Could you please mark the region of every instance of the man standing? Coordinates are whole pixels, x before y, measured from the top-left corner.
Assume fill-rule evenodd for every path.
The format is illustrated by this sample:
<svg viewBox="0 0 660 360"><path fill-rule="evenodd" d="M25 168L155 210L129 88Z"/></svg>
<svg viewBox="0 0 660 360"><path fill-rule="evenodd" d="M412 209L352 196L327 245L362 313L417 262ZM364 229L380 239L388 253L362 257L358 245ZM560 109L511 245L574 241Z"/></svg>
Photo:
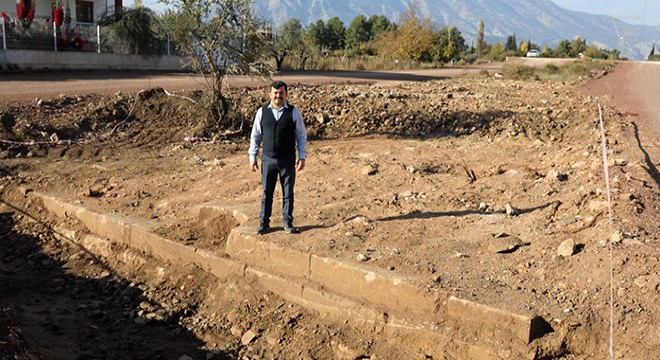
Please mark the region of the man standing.
<svg viewBox="0 0 660 360"><path fill-rule="evenodd" d="M283 207L282 212L285 233L297 233L298 229L293 226L294 188L296 171L304 170L306 154L306 131L301 113L299 109L287 103L288 93L287 85L281 81L276 81L271 86L269 94L270 101L269 105L259 108L255 116L251 137L249 151L249 160L252 171L257 171L259 167L257 157L263 139L262 167L261 171L263 192L261 202L260 223L256 230L257 234L262 234L269 229L272 210L273 195L279 174L283 197ZM298 153L296 163L296 148Z"/></svg>

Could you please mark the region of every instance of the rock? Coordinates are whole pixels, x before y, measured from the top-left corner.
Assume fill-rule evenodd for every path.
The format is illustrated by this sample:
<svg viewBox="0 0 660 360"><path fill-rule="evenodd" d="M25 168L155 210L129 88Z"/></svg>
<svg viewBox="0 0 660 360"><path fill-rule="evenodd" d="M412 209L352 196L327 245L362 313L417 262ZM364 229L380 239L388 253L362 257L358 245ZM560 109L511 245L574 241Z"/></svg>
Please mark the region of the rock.
<svg viewBox="0 0 660 360"><path fill-rule="evenodd" d="M589 208L592 213L608 212L608 203L607 201L597 200L593 200L589 201Z"/></svg>
<svg viewBox="0 0 660 360"><path fill-rule="evenodd" d="M325 113L318 113L315 115L315 119L321 124L324 124L328 122L329 120L329 116Z"/></svg>
<svg viewBox="0 0 660 360"><path fill-rule="evenodd" d="M252 330L248 330L241 338L241 342L243 345L247 345L251 343L257 336L258 334Z"/></svg>
<svg viewBox="0 0 660 360"><path fill-rule="evenodd" d="M609 159L608 160L608 165L611 166L626 166L628 163L628 161L624 159L618 158L611 158Z"/></svg>
<svg viewBox="0 0 660 360"><path fill-rule="evenodd" d="M365 262L371 259L368 255L360 253L360 254L357 255L357 260L362 261L360 262Z"/></svg>
<svg viewBox="0 0 660 360"><path fill-rule="evenodd" d="M180 356L178 360L194 360L193 358L189 356L184 354L183 356L182 354L181 358Z"/></svg>
<svg viewBox="0 0 660 360"><path fill-rule="evenodd" d="M345 219L343 222L344 224L356 227L361 226L366 226L370 225L371 221L366 217L361 215L358 215L351 218Z"/></svg>
<svg viewBox="0 0 660 360"><path fill-rule="evenodd" d="M648 288L649 290L656 291L660 290L660 275L656 274L649 275L645 275L639 277L634 280L634 284L641 288Z"/></svg>
<svg viewBox="0 0 660 360"><path fill-rule="evenodd" d="M624 238L622 242L623 245L628 246L642 246L643 244L642 242L636 239Z"/></svg>
<svg viewBox="0 0 660 360"><path fill-rule="evenodd" d="M358 350L349 348L348 346L338 341L332 340L330 344L335 359L344 360L365 358Z"/></svg>
<svg viewBox="0 0 660 360"><path fill-rule="evenodd" d="M582 224L582 228L587 228L593 226L597 219L600 214L595 215L597 216L589 216L584 219Z"/></svg>
<svg viewBox="0 0 660 360"><path fill-rule="evenodd" d="M551 169L546 176L546 179L553 181L555 181L555 180L563 182L568 180L568 175L560 173L554 169Z"/></svg>
<svg viewBox="0 0 660 360"><path fill-rule="evenodd" d="M509 203L508 202L505 206L505 211L508 216L516 216L518 213L517 209L516 209Z"/></svg>
<svg viewBox="0 0 660 360"><path fill-rule="evenodd" d="M569 239L564 240L559 246L557 250L557 254L564 257L568 257L574 255L576 250L576 246L574 240L569 238Z"/></svg>
<svg viewBox="0 0 660 360"><path fill-rule="evenodd" d="M573 216L575 217L570 217L566 219L561 220L559 223L561 226L567 226L574 223L578 221L578 217Z"/></svg>
<svg viewBox="0 0 660 360"><path fill-rule="evenodd" d="M231 323L235 323L238 320L239 316L238 311L237 313L236 309L233 309L228 313L226 315L227 320Z"/></svg>
<svg viewBox="0 0 660 360"><path fill-rule="evenodd" d="M621 243L624 237L623 233L621 231L617 231L613 233L611 239L612 243L615 244Z"/></svg>
<svg viewBox="0 0 660 360"><path fill-rule="evenodd" d="M230 328L230 333L235 336L237 337L241 337L243 333L242 329L235 325Z"/></svg>
<svg viewBox="0 0 660 360"><path fill-rule="evenodd" d="M529 245L529 243L525 243L520 239L514 236L510 236L505 234L507 236L500 236L495 238L489 242L488 249L490 252L499 253L509 253L515 251L519 246Z"/></svg>
<svg viewBox="0 0 660 360"><path fill-rule="evenodd" d="M361 174L369 176L372 176L378 173L378 169L377 166L371 164L366 166L361 169Z"/></svg>
<svg viewBox="0 0 660 360"><path fill-rule="evenodd" d="M19 193L24 197L26 197L28 193L32 192L33 190L33 189L28 187L20 186L19 189Z"/></svg>
<svg viewBox="0 0 660 360"><path fill-rule="evenodd" d="M483 212L487 211L487 210L489 206L485 202L481 202L478 209L479 211Z"/></svg>

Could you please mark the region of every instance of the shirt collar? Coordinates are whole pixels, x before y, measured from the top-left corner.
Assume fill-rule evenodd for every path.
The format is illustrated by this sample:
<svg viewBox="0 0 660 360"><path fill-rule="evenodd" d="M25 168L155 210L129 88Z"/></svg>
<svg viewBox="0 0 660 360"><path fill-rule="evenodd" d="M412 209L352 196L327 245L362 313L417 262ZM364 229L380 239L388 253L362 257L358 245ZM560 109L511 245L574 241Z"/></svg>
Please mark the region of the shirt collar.
<svg viewBox="0 0 660 360"><path fill-rule="evenodd" d="M281 111L284 109L288 109L288 102L285 102L284 106L281 108L282 109L276 110L272 104L273 103L269 103L268 105L268 108L272 110Z"/></svg>

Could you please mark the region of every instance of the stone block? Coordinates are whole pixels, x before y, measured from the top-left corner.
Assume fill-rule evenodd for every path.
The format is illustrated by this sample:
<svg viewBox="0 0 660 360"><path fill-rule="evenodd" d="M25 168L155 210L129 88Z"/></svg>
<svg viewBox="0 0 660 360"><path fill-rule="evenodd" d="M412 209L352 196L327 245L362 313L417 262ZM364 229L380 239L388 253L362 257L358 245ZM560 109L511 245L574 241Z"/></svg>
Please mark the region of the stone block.
<svg viewBox="0 0 660 360"><path fill-rule="evenodd" d="M447 305L447 314L448 318L457 322L459 327L470 327L479 333L480 337L491 338L497 338L501 337L508 338L512 335L520 340L522 344L527 344L533 340L547 333L552 331L551 326L541 318L536 316L528 316L516 314L505 310L495 308L450 296Z"/></svg>
<svg viewBox="0 0 660 360"><path fill-rule="evenodd" d="M440 308L438 304L443 302L444 295L437 291L432 291L418 287L404 278L360 268L356 265L313 255L311 261L311 280L341 295L384 308L386 312L393 314L407 314L432 321L441 319Z"/></svg>
<svg viewBox="0 0 660 360"><path fill-rule="evenodd" d="M247 228L238 228L231 232L227 241L226 252L230 257L243 262L250 266L254 266L278 274L305 278L309 277L310 261L310 255L302 252L287 248L268 242L258 240L252 235L246 234Z"/></svg>
<svg viewBox="0 0 660 360"><path fill-rule="evenodd" d="M247 276L255 276L257 281L262 287L275 293L287 300L297 303L301 303L303 290L302 284L290 280L282 277L276 276L266 272L253 268L247 268L245 272Z"/></svg>

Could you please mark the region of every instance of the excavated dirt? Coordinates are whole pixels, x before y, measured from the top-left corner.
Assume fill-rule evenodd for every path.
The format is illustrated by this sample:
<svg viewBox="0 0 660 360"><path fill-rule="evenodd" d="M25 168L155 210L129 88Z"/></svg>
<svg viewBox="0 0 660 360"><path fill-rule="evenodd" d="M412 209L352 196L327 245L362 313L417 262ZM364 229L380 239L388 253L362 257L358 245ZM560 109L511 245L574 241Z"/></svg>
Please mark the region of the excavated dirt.
<svg viewBox="0 0 660 360"><path fill-rule="evenodd" d="M280 214L273 216L274 231L260 237L265 241L402 275L425 287L442 289L457 297L524 315L541 315L555 331L528 346L536 358L590 359L607 357L610 335L610 264L612 260L615 359L653 359L660 349L660 262L660 180L657 169L657 136L639 137L638 123L652 125L609 99L581 93L574 85L504 80L482 75L458 79L397 83L292 85L289 100L305 114L309 137L307 166L297 177L295 222L303 233L289 236L282 231ZM247 225L256 227L261 187L258 174L250 172L247 159L249 124L257 105L266 102L266 88L239 88L246 128L238 135L217 136L211 141L190 141L209 132L193 103L158 89L128 94L65 96L0 107L1 139L22 143L0 143L2 193L0 267L0 353L3 359L116 359L121 358L212 359L385 359L430 358L429 354L352 322L332 322L240 279L216 279L194 267L180 268L116 245L109 256L97 257L66 241L58 233L81 226L52 218L25 194L31 190L48 193L95 210L157 222L161 236L222 254L229 231L237 224L233 218L200 216L199 205L216 204L239 209L251 218ZM603 106L611 180L613 250L610 258L610 231L597 105Z"/></svg>

